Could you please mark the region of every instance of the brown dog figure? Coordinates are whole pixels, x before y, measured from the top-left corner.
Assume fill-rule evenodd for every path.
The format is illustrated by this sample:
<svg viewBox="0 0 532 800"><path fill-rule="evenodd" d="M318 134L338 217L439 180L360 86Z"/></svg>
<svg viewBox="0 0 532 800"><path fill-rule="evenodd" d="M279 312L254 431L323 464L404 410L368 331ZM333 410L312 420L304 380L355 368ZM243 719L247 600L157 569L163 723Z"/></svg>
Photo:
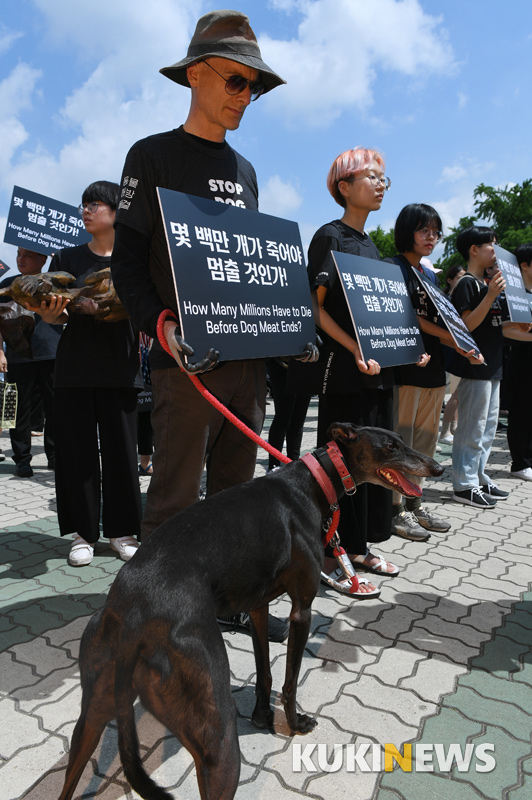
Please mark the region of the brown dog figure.
<svg viewBox="0 0 532 800"><path fill-rule="evenodd" d="M311 605L318 591L324 555L322 539L324 521L329 517L330 504L307 465L297 460L265 476L227 490L185 509L162 524L119 571L102 610L91 618L81 640L80 667L83 692L81 713L73 734L65 782L60 800L70 799L107 723L116 717L120 755L126 777L135 791L147 800L171 800L171 795L152 781L142 766L134 717L135 698L179 739L195 759L200 794L203 800L231 800L236 792L240 771L240 756L228 658L216 616L226 617L246 611L250 613L257 674L256 703L251 720L260 727L272 727L274 717L270 705L271 681L267 629L268 603L286 592L292 601L285 680L282 695L287 721L293 732L308 733L317 721L296 711L297 680L311 623ZM334 423L328 433L355 483L372 482L414 497L421 491L402 475L437 476L444 472L437 462L407 447L396 434L381 429ZM313 452L340 498L344 485L325 447Z"/></svg>

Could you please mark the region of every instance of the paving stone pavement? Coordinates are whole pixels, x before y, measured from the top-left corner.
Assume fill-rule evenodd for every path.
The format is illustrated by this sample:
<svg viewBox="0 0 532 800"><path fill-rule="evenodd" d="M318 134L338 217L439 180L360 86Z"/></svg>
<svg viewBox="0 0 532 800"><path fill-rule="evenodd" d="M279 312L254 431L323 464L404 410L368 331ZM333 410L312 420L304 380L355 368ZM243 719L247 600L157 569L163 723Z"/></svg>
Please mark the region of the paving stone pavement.
<svg viewBox="0 0 532 800"><path fill-rule="evenodd" d="M394 537L376 549L402 568L398 577L380 579L381 598L355 602L323 586L314 604L312 629L303 661L298 697L300 707L318 718L319 726L306 737L290 737L279 698L286 657L286 644L271 644L276 733L258 730L249 722L254 701L254 666L249 635L225 631L243 760L238 800L309 798L328 800L452 800L528 800L532 795L532 590L531 512L532 484L511 478L505 436L498 433L490 462L492 478L512 495L492 510L482 511L452 503L449 479L450 447L444 444L439 457L447 468L443 479L427 482L426 499L453 525L447 534L433 534L425 544ZM5 431L0 443L8 457L0 466L1 515L0 630L0 778L6 800L54 800L60 793L72 730L79 712L80 694L77 656L80 637L91 614L102 606L107 590L122 563L102 539L91 566L73 569L66 561L69 543L59 537L54 504L53 473L47 470L42 447L36 439L33 479L15 478ZM180 800L199 798L192 758L171 734L138 705L136 709L142 757L151 776ZM117 751L116 726L110 724L81 779L75 797L105 800L138 800L123 776ZM313 400L305 427L304 450L314 446L317 408ZM274 614L287 617L289 602L281 597L274 605ZM266 471L267 457L261 452L256 474ZM418 764L399 760L411 748ZM460 747L460 761L452 761L453 747ZM396 747L396 761L382 753ZM149 478L142 478L141 485L145 492Z"/></svg>

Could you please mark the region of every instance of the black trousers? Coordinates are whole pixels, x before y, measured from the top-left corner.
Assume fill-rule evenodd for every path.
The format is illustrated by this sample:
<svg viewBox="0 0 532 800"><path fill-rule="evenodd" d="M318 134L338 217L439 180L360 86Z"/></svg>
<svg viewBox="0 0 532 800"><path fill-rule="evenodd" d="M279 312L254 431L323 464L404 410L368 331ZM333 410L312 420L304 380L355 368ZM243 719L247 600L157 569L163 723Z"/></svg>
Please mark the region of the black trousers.
<svg viewBox="0 0 532 800"><path fill-rule="evenodd" d="M530 408L530 400L532 388L524 375L516 369L508 375L507 386L507 400L508 416L507 439L512 460L511 471L520 471L527 468L532 468L532 416Z"/></svg>
<svg viewBox="0 0 532 800"><path fill-rule="evenodd" d="M8 366L7 381L17 384L18 396L16 427L10 430L11 445L13 450L13 459L16 464L29 464L31 460L31 435L33 415L37 402L42 398L45 417L44 434L44 447L48 462L53 462L55 458L55 453L53 429L53 406L54 402L53 375L55 361L51 359L40 361L33 361L25 363L15 363Z"/></svg>
<svg viewBox="0 0 532 800"><path fill-rule="evenodd" d="M100 506L102 510L103 535L109 538L140 535L141 503L136 450L137 436L137 391L129 388L106 389L78 388L59 388L55 395L56 487L57 509L61 536L76 532L87 541L93 543L99 539Z"/></svg>
<svg viewBox="0 0 532 800"><path fill-rule="evenodd" d="M342 545L348 553L356 555L365 555L369 543L383 542L390 538L392 515L392 491L372 484L367 483L358 487L354 495L344 496L340 502L340 521L338 529ZM393 430L393 388L384 390L370 389L354 394L328 394L319 398L318 426L317 445L322 446L327 443L327 429L333 422L350 422L356 425L368 425ZM332 555L332 549L328 548L325 555Z"/></svg>
<svg viewBox="0 0 532 800"><path fill-rule="evenodd" d="M271 386L275 409L275 413L269 429L268 442L281 452L286 438L286 451L289 458L296 461L300 454L304 425L311 397L311 394L302 394L288 393L286 389L288 369L274 359L267 359L266 364ZM279 460L270 454L269 459L269 469L280 464Z"/></svg>

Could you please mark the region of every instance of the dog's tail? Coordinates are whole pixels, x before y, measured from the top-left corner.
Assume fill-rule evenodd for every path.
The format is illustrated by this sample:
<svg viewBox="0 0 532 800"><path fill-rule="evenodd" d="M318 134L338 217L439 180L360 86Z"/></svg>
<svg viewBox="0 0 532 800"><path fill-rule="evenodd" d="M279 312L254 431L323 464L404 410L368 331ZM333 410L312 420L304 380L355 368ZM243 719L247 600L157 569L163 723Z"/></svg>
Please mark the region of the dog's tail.
<svg viewBox="0 0 532 800"><path fill-rule="evenodd" d="M172 796L153 781L145 771L141 760L133 706L136 695L133 685L133 675L139 654L139 648L131 649L125 644L116 665L115 688L116 718L117 722L119 751L125 775L132 788L142 797L146 800L173 800Z"/></svg>

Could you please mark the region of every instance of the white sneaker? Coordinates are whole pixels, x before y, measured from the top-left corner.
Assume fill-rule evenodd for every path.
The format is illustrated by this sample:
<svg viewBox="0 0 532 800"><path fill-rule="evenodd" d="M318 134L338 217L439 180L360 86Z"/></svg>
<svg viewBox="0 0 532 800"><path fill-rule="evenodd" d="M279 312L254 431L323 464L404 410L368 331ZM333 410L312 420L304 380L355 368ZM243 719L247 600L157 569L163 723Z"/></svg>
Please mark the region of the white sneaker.
<svg viewBox="0 0 532 800"><path fill-rule="evenodd" d="M524 480L532 481L532 468L529 467L518 471L513 471L509 473L514 477L520 478Z"/></svg>
<svg viewBox="0 0 532 800"><path fill-rule="evenodd" d="M448 434L442 435L440 436L439 441L443 443L450 444L454 443L453 442L454 436L450 433L446 433Z"/></svg>
<svg viewBox="0 0 532 800"><path fill-rule="evenodd" d="M68 556L68 563L73 566L82 566L90 564L92 562L94 554L94 546L85 540L77 534L75 534L74 541Z"/></svg>
<svg viewBox="0 0 532 800"><path fill-rule="evenodd" d="M128 561L133 557L140 545L140 543L133 536L124 536L126 537L110 538L110 547L117 552L123 561Z"/></svg>

